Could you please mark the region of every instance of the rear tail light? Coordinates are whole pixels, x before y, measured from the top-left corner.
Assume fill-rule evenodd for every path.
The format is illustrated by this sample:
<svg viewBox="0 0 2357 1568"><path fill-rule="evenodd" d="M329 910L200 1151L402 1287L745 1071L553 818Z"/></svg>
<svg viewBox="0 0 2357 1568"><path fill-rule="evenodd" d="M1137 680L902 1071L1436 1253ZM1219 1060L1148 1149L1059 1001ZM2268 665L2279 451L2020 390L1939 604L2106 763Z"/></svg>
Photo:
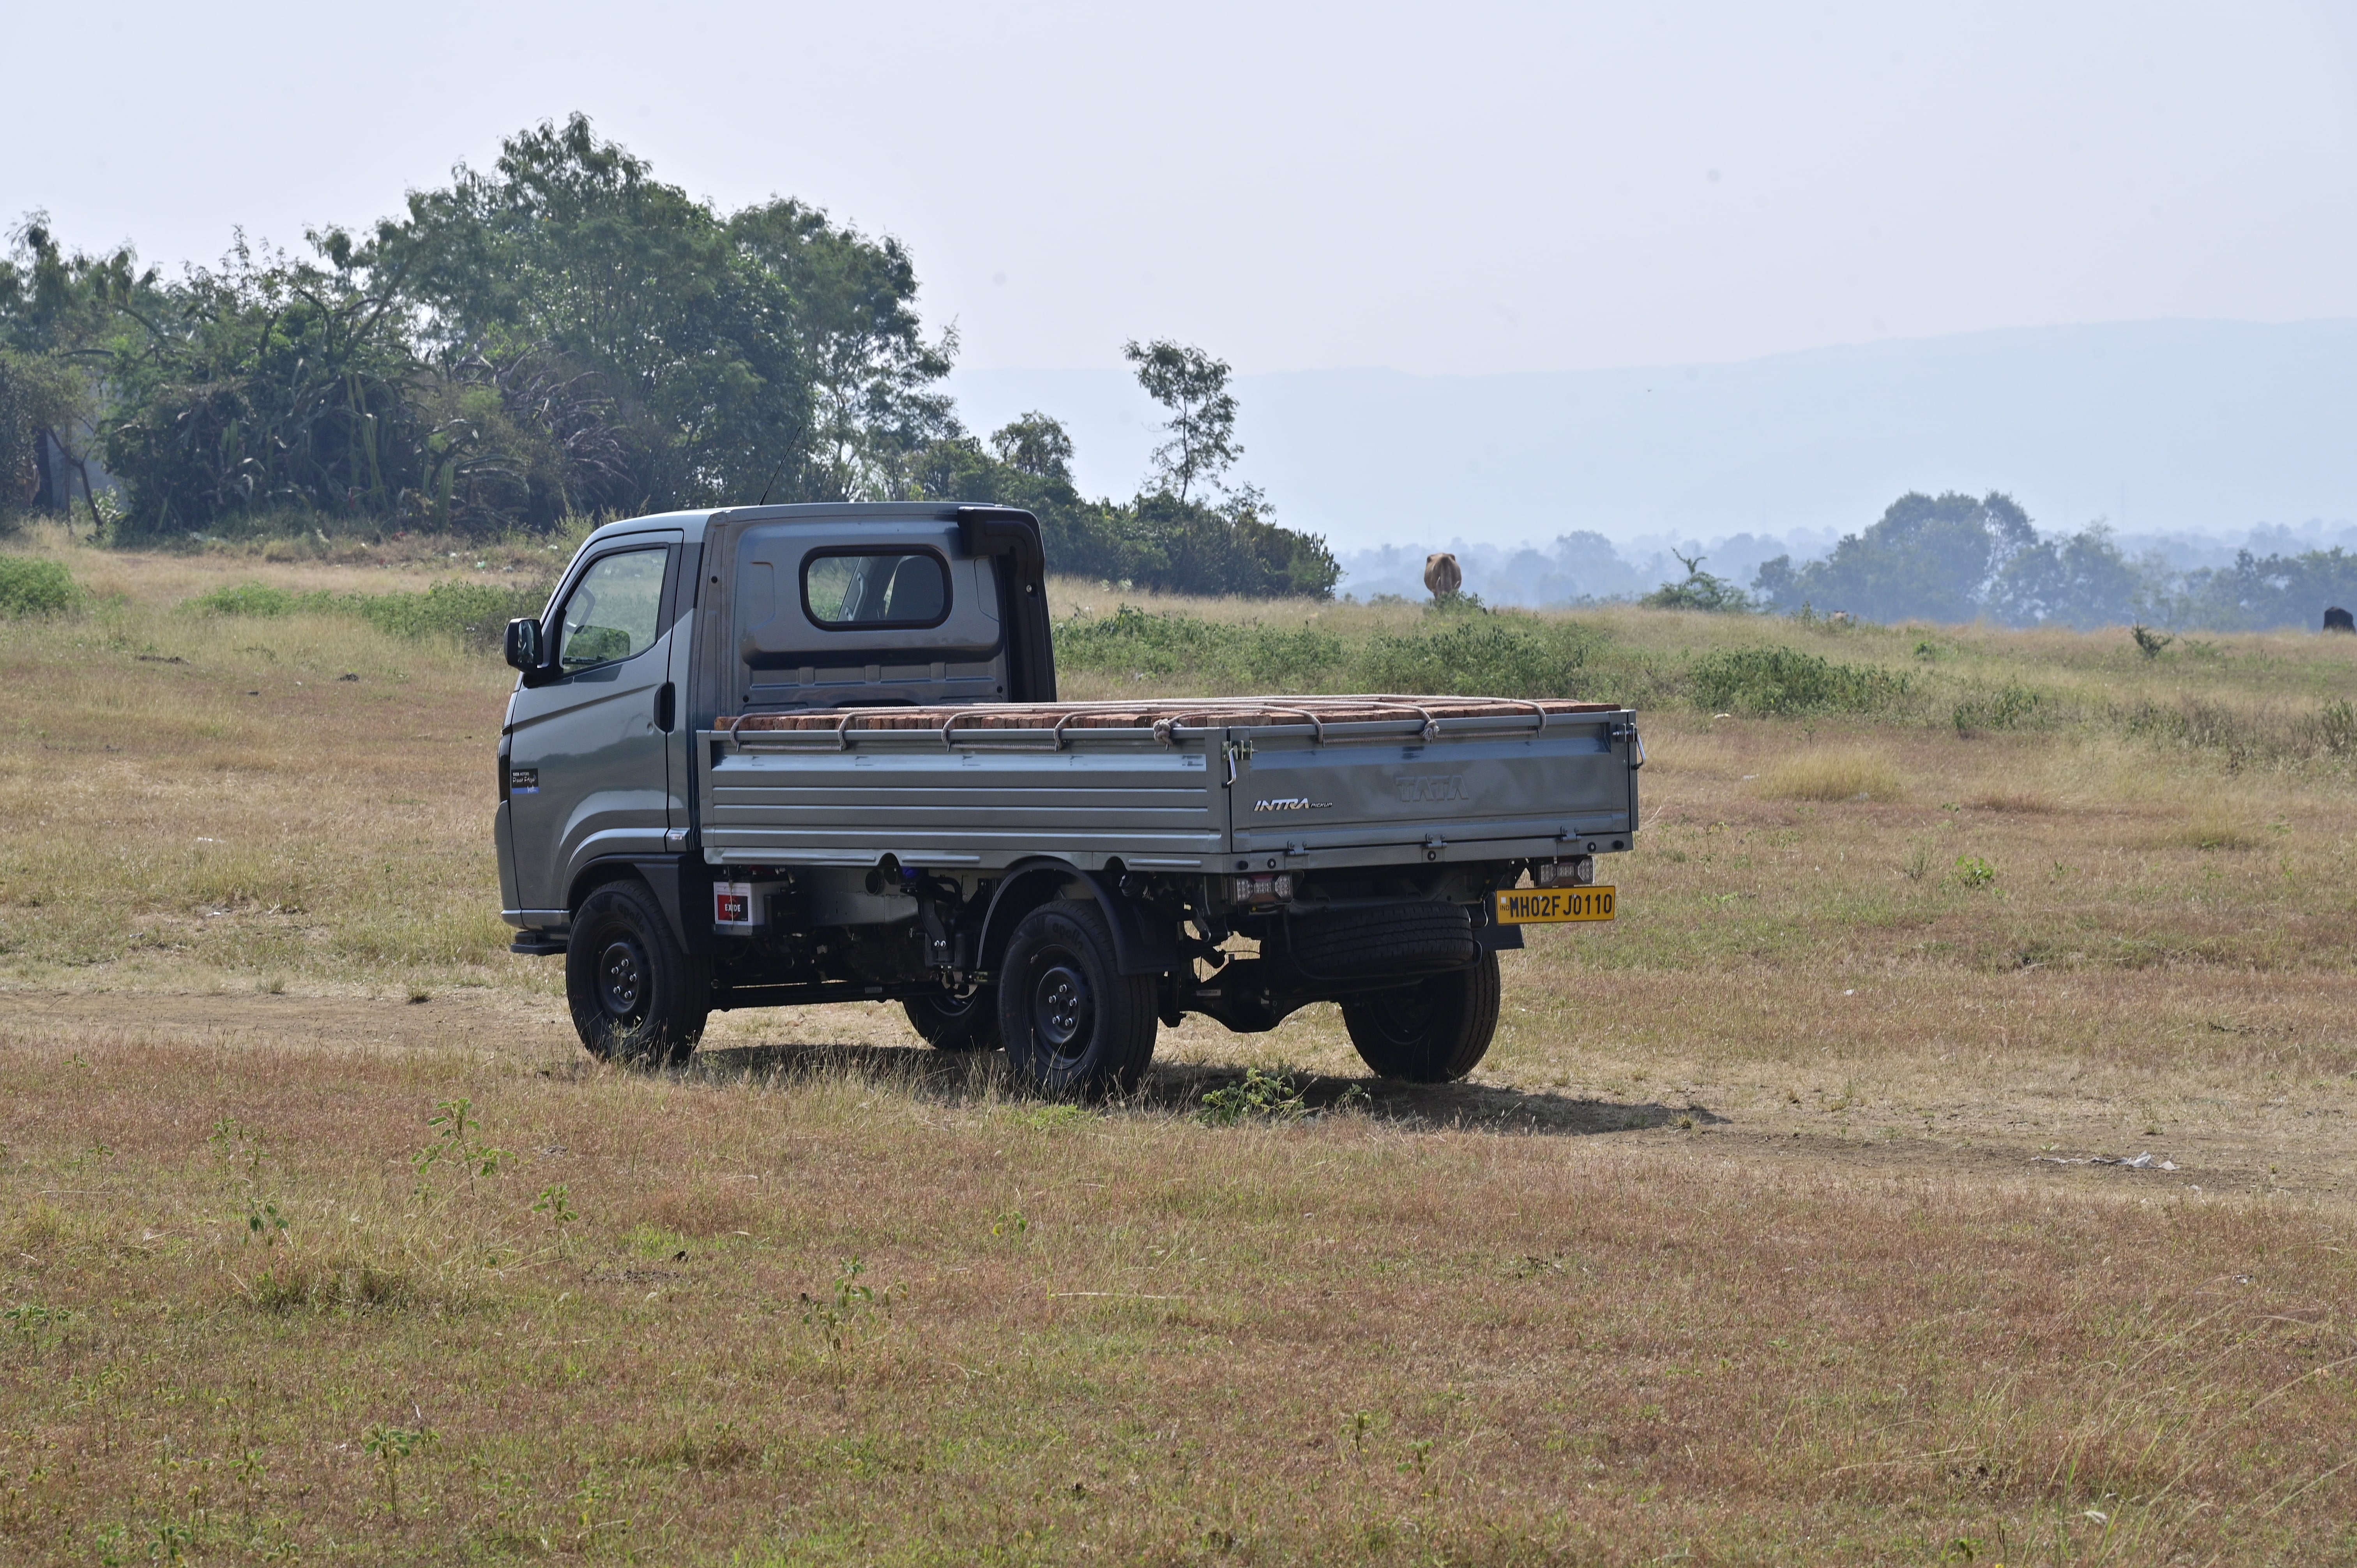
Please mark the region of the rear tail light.
<svg viewBox="0 0 2357 1568"><path fill-rule="evenodd" d="M1233 901L1242 904L1259 902L1279 902L1290 900L1293 891L1293 879L1290 874L1280 874L1238 876L1233 879Z"/></svg>
<svg viewBox="0 0 2357 1568"><path fill-rule="evenodd" d="M1566 860L1534 863L1533 866L1533 882L1538 887L1579 886L1593 886L1594 867L1593 857L1577 856Z"/></svg>

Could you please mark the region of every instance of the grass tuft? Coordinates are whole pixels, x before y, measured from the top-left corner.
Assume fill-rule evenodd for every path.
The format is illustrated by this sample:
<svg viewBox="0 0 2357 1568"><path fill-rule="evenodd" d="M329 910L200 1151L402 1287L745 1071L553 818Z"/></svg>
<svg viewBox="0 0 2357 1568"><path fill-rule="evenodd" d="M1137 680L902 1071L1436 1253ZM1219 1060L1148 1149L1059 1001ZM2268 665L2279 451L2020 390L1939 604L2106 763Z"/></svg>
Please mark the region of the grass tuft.
<svg viewBox="0 0 2357 1568"><path fill-rule="evenodd" d="M2245 851L2260 847L2266 841L2260 833L2249 830L2240 823L2213 816L2201 818L2166 835L2164 843L2205 851Z"/></svg>
<svg viewBox="0 0 2357 1568"><path fill-rule="evenodd" d="M1812 801L1898 800L1905 792L1898 769L1885 754L1860 747L1840 747L1804 752L1770 766L1760 780L1762 792L1773 798Z"/></svg>
<svg viewBox="0 0 2357 1568"><path fill-rule="evenodd" d="M313 1312L396 1310L416 1304L421 1294L412 1271L369 1258L338 1253L320 1258L285 1254L276 1258L243 1289L247 1301L263 1312L277 1315Z"/></svg>
<svg viewBox="0 0 2357 1568"><path fill-rule="evenodd" d="M2021 789L1999 789L1979 793L1965 803L1975 809L1995 812L2015 814L2050 814L2059 809L2051 798L2035 791Z"/></svg>

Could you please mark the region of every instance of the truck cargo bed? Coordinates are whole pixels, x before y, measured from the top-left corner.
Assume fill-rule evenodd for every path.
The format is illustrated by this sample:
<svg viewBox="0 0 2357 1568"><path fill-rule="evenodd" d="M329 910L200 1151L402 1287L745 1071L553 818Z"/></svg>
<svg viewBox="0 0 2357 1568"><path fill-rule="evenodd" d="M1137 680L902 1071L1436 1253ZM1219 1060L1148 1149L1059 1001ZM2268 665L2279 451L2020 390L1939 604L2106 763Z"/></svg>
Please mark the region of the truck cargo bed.
<svg viewBox="0 0 2357 1568"><path fill-rule="evenodd" d="M1135 869L1213 870L1240 856L1303 870L1323 865L1546 854L1573 838L1626 842L1637 821L1635 734L1630 712L1613 703L1566 701L1354 694L1351 695L756 712L722 719L699 736L701 844L713 864L872 865L888 854L904 865L992 867L1046 853L1096 869L1114 858Z"/></svg>

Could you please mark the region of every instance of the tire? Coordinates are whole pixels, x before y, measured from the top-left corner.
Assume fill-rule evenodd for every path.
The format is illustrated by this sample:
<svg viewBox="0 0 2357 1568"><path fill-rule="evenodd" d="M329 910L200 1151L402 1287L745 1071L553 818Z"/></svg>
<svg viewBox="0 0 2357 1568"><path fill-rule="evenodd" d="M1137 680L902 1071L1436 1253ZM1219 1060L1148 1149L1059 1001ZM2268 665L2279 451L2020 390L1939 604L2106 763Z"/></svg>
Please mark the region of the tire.
<svg viewBox="0 0 2357 1568"><path fill-rule="evenodd" d="M934 1049L945 1051L983 1051L997 1049L1001 1042L996 989L986 986L961 999L945 991L905 999L902 1004L912 1028Z"/></svg>
<svg viewBox="0 0 2357 1568"><path fill-rule="evenodd" d="M1153 1050L1157 1025L1156 976L1122 976L1106 916L1093 900L1056 900L1033 910L1017 926L1006 947L997 983L999 1032L1017 1075L1050 1095L1092 1096L1133 1090L1142 1081Z"/></svg>
<svg viewBox="0 0 2357 1568"><path fill-rule="evenodd" d="M1456 968L1471 964L1480 952L1467 909L1459 904L1429 901L1404 901L1293 918L1286 922L1286 938L1294 962L1311 976L1334 977L1384 975Z"/></svg>
<svg viewBox="0 0 2357 1568"><path fill-rule="evenodd" d="M578 1034L587 1050L601 1058L652 1068L685 1062L704 1029L711 1004L710 961L682 951L651 891L634 880L606 884L590 893L575 914L565 959L568 1004Z"/></svg>
<svg viewBox="0 0 2357 1568"><path fill-rule="evenodd" d="M1379 1077L1435 1085L1462 1079L1483 1059L1494 1036L1500 1009L1501 985L1497 955L1485 952L1479 961L1454 972L1433 975L1410 986L1344 999L1340 1004L1346 1028L1361 1058Z"/></svg>

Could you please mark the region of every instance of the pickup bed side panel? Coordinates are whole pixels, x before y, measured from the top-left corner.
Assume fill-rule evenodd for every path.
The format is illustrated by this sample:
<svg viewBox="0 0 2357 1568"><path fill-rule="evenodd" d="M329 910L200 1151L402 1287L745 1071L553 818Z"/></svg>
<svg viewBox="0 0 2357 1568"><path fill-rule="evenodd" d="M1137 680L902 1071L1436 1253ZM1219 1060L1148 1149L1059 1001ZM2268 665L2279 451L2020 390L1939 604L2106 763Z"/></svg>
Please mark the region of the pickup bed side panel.
<svg viewBox="0 0 2357 1568"><path fill-rule="evenodd" d="M1604 836L1628 841L1636 822L1635 789L1623 714L1605 714L1591 722L1557 722L1537 734L1441 735L1430 740L1330 740L1321 745L1300 730L1256 733L1233 789L1234 848L1240 856L1437 843L1448 845Z"/></svg>
<svg viewBox="0 0 2357 1568"><path fill-rule="evenodd" d="M1028 856L1052 854L1091 868L1117 854L1139 869L1207 870L1224 849L1227 805L1214 745L1198 736L1173 748L1144 734L1112 736L1100 730L1065 750L1042 741L1025 749L945 746L937 732L862 736L846 751L823 732L780 746L734 746L712 731L698 737L703 791L702 842L709 856L739 863L873 865L887 852L909 864L1004 865Z"/></svg>

